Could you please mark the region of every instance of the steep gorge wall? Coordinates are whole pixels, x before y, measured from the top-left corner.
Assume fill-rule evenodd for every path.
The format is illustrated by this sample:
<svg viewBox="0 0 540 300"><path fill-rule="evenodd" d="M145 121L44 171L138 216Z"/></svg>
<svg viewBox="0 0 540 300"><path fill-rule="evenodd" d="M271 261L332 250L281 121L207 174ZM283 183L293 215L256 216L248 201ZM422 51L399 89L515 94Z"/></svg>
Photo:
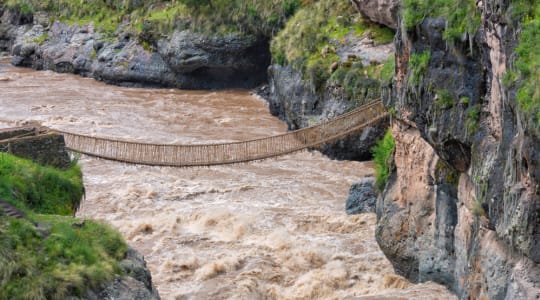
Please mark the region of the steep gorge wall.
<svg viewBox="0 0 540 300"><path fill-rule="evenodd" d="M539 156L540 142L537 136L526 127L516 103L516 90L503 84L503 76L512 65L515 49L519 41L519 25L507 22L508 1L489 0L476 3L481 16L480 27L474 35L451 41L443 37L448 22L442 18L426 18L411 30L400 23L396 40L396 79L393 89L393 96L385 99L387 105L397 112L393 132L396 142L395 167L377 207L378 218L377 241L398 272L415 281L431 280L447 285L463 299L534 299L540 297L540 181Z"/></svg>

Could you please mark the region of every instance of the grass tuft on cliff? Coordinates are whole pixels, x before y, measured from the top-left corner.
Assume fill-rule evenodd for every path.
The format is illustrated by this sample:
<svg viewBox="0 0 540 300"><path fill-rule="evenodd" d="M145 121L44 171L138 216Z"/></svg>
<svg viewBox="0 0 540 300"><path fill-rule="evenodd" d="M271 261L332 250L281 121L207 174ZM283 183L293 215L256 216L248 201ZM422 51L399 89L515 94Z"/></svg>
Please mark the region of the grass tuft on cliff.
<svg viewBox="0 0 540 300"><path fill-rule="evenodd" d="M535 1L522 0L512 2L509 10L511 14L510 18L518 18L521 22L522 31L516 51L517 56L514 65L514 70L507 71L505 80L507 84L515 84L517 88L517 99L518 107L524 118L524 123L536 136L540 138L540 85L537 84L540 79L540 52L536 50L540 42L540 4Z"/></svg>
<svg viewBox="0 0 540 300"><path fill-rule="evenodd" d="M126 255L127 247L120 234L105 224L89 220L81 221L70 217L57 215L71 215L82 195L82 177L79 168L75 166L65 171L44 167L8 154L0 154L0 197L25 212L28 219L17 219L6 216L0 207L0 299L63 299L69 296L81 296L87 288L96 287L105 281L112 279L115 274L121 273L119 263Z"/></svg>
<svg viewBox="0 0 540 300"><path fill-rule="evenodd" d="M389 128L382 139L380 139L372 149L373 159L375 166L376 185L379 190L382 191L387 183L388 177L391 172L391 164L390 160L394 153L395 147L395 141L392 135L391 128Z"/></svg>
<svg viewBox="0 0 540 300"><path fill-rule="evenodd" d="M403 0L402 5L403 24L408 31L411 31L427 17L433 18L438 17L446 18L447 22L443 36L447 41L451 43L457 40L463 40L468 38L470 43L480 26L481 18L481 13L476 5L476 0L457 0L453 1L443 0Z"/></svg>
<svg viewBox="0 0 540 300"><path fill-rule="evenodd" d="M189 29L198 32L214 34L223 34L236 33L260 36L271 36L284 25L286 19L293 15L300 6L311 4L314 0L281 0L269 1L247 0L243 1L229 0L157 0L149 1L127 0L123 1L101 0L7 0L7 7L30 12L47 11L52 19L57 19L72 24L86 24L93 22L98 31L110 35L126 20L127 26L136 32L142 33L148 37L159 38L163 34L167 34L176 29L180 30Z"/></svg>

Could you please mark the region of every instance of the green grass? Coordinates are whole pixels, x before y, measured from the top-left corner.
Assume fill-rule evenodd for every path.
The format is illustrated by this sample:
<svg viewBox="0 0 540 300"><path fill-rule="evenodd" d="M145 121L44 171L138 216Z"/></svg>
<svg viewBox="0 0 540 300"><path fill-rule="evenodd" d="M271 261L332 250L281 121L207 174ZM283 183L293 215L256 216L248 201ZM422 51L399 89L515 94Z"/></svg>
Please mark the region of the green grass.
<svg viewBox="0 0 540 300"><path fill-rule="evenodd" d="M395 141L393 137L390 129L388 129L386 133L382 139L378 141L372 149L373 154L373 158L375 166L376 186L381 192L385 186L391 171L390 161L389 163L390 158L394 153L395 145Z"/></svg>
<svg viewBox="0 0 540 300"><path fill-rule="evenodd" d="M41 166L24 159L18 158L8 154L0 154L0 198L7 200L17 206L23 206L36 212L46 214L73 215L74 211L78 206L82 195L82 176L79 167L75 164L67 170L60 170L50 167Z"/></svg>
<svg viewBox="0 0 540 300"><path fill-rule="evenodd" d="M34 12L34 8L32 4L26 3L29 1L12 0L8 0L5 4L8 8L19 11L26 15L31 14Z"/></svg>
<svg viewBox="0 0 540 300"><path fill-rule="evenodd" d="M387 85L388 84L392 82L394 76L395 70L395 61L394 57L393 57L386 62L385 62L381 70L380 75L380 79L382 83Z"/></svg>
<svg viewBox="0 0 540 300"><path fill-rule="evenodd" d="M312 1L288 0L267 1L251 0L240 1L232 0L212 0L214 1L184 1L191 17L191 26L203 32L214 32L223 33L238 32L260 36L260 35L269 37L282 27L287 19L295 13L297 9L304 5L309 5ZM192 2L191 6L187 3Z"/></svg>
<svg viewBox="0 0 540 300"><path fill-rule="evenodd" d="M383 43L392 41L394 34L391 30L358 18L358 14L352 10L349 3L345 1L334 0L316 2L315 4L303 7L288 21L284 29L272 40L271 49L274 58L278 63L295 65L299 69L306 65L306 62L322 51L327 46L337 46L345 41L342 39L348 34L359 36L369 32L376 42Z"/></svg>
<svg viewBox="0 0 540 300"><path fill-rule="evenodd" d="M451 42L462 39L463 35L467 34L470 41L477 31L480 25L481 17L481 13L476 6L476 0L457 0L453 1L441 0L404 0L402 3L402 11L403 21L406 29L410 31L412 30L427 17L443 17L448 21L443 36L447 41Z"/></svg>
<svg viewBox="0 0 540 300"><path fill-rule="evenodd" d="M518 88L517 97L518 108L524 117L525 125L538 137L540 137L540 86L537 84L540 79L540 53L536 51L538 43L540 43L540 4L533 1L522 0L513 2L510 8L514 18L521 18L522 24L522 32L520 37L519 44L516 50L517 57L515 61L515 70L508 70L505 79L507 85L514 85Z"/></svg>
<svg viewBox="0 0 540 300"><path fill-rule="evenodd" d="M440 110L443 110L452 108L456 102L452 93L452 92L449 91L445 89L440 89L442 90L437 90L437 99L435 103L437 108Z"/></svg>
<svg viewBox="0 0 540 300"><path fill-rule="evenodd" d="M410 56L408 67L409 67L411 76L411 82L415 85L419 85L422 80L425 76L428 68L431 56L431 51L427 50L421 53L415 53Z"/></svg>
<svg viewBox="0 0 540 300"><path fill-rule="evenodd" d="M467 131L469 134L473 134L478 130L480 117L480 109L478 106L474 106L467 109L466 113L467 113L466 125Z"/></svg>
<svg viewBox="0 0 540 300"><path fill-rule="evenodd" d="M18 207L26 213L28 220L14 219L0 214L0 299L63 299L69 296L81 296L87 288L96 287L104 281L112 278L115 274L120 273L119 263L125 256L128 247L118 232L106 225L95 221L85 220L83 225L73 226L72 224L80 221L68 216L73 214L74 208L78 206L82 193L82 176L78 167L74 165L69 170L60 170L35 164L29 161L6 154L0 154L0 197ZM45 232L36 229L35 222L42 224L47 224Z"/></svg>
<svg viewBox="0 0 540 300"><path fill-rule="evenodd" d="M243 1L229 0L196 1L188 0L118 1L105 0L7 0L8 7L32 12L42 10L49 12L54 19L58 19L71 24L85 24L93 22L98 30L108 36L112 35L124 19L129 21L128 28L138 33L145 31L151 31L151 35L169 34L175 29L191 29L202 33L219 34L239 33L250 35L270 37L282 27L287 19L291 16L303 5L309 5L314 1L308 0L278 0L270 1L248 0Z"/></svg>
<svg viewBox="0 0 540 300"><path fill-rule="evenodd" d="M33 41L34 43L41 44L45 41L48 40L49 37L47 33L45 33L41 35L40 36L35 38Z"/></svg>
<svg viewBox="0 0 540 300"><path fill-rule="evenodd" d="M29 221L0 217L0 299L62 299L70 295L80 296L87 288L96 287L104 281L112 278L115 273L121 273L117 262L125 257L127 247L121 236L107 225L87 220L81 228L72 226L74 219L66 217L34 215L33 219L40 222L47 222L51 224L48 237L44 238L43 234L37 230Z"/></svg>
<svg viewBox="0 0 540 300"><path fill-rule="evenodd" d="M380 88L379 77L382 66L372 66L364 67L358 59L352 58L344 62L339 62L339 58L335 51L347 41L346 37L350 35L358 37L369 34L378 43L386 43L392 41L394 34L392 30L369 22L363 19L352 9L347 1L331 0L318 2L314 4L301 7L298 11L287 23L284 29L274 37L271 43L271 50L274 63L281 65L289 65L304 75L304 79L311 85L316 92L321 92L328 85L343 87L344 98L348 100L355 100L362 95L366 95L369 91Z"/></svg>

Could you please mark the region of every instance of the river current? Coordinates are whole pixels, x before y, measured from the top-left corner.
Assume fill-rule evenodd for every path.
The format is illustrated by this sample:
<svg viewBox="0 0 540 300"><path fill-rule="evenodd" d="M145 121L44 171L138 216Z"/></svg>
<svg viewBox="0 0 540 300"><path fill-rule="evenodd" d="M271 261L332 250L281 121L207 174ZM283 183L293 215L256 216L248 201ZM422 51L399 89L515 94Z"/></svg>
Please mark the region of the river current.
<svg viewBox="0 0 540 300"><path fill-rule="evenodd" d="M80 160L87 194L77 217L103 220L118 229L132 246L144 255L162 299L355 299L361 296L378 296L370 299L456 299L445 288L434 283L412 284L395 274L389 262L378 247L374 235L376 218L374 214L346 216L344 207L349 187L355 180L374 174L371 162L333 161L317 152L307 151L268 160L237 165L194 168L176 168L130 165L82 156ZM117 87L74 75L15 68L2 61L0 65L0 127L18 126L34 120L52 128L87 134L147 142L186 144L237 141L284 133L287 126L270 115L266 102L243 90L209 91L185 91L173 89L150 89Z"/></svg>

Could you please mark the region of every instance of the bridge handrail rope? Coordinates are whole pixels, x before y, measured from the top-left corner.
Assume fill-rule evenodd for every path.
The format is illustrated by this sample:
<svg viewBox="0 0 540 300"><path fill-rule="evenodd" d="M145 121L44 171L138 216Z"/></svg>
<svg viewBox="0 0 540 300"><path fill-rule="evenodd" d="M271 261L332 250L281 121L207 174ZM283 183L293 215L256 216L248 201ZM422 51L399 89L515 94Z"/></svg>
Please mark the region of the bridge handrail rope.
<svg viewBox="0 0 540 300"><path fill-rule="evenodd" d="M57 130L55 131L64 135L67 148L76 152L106 159L130 163L160 166L204 166L237 163L263 159L287 154L314 147L344 137L360 130L369 125L389 116L379 100L360 107L331 120L326 121L316 125L278 135L250 140L226 143L202 144L192 144L188 145L176 144L158 144L129 141L118 139L96 137Z"/></svg>

